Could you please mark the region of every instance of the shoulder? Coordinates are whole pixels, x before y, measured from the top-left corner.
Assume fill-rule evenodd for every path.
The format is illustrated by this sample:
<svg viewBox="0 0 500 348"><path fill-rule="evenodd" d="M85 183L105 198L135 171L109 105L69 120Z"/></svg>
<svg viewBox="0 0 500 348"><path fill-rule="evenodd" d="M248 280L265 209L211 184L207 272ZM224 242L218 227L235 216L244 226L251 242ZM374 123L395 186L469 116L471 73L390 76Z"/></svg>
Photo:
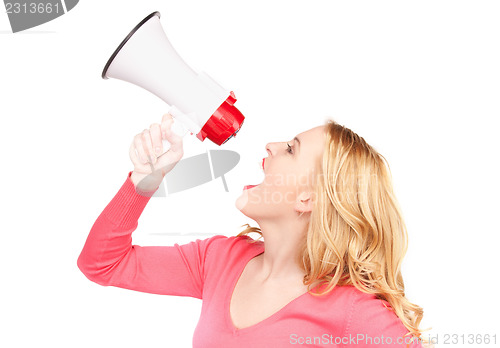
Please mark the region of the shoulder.
<svg viewBox="0 0 500 348"><path fill-rule="evenodd" d="M243 236L239 237L235 236L215 235L205 239L198 239L194 242L191 243L195 246L205 255L205 260L210 263L218 262L216 263L226 262L234 258L238 259L247 254L255 253L259 250L263 250L263 242L254 240L247 236Z"/></svg>
<svg viewBox="0 0 500 348"><path fill-rule="evenodd" d="M375 318L379 329L382 325L396 324L400 322L399 318L391 308L388 302L378 298L373 294L365 293L356 288L353 288L353 300L352 317L364 321L375 324Z"/></svg>
<svg viewBox="0 0 500 348"><path fill-rule="evenodd" d="M350 290L353 294L345 331L345 335L350 336L355 336L363 340L363 342L358 342L368 347L383 344L387 346L402 347L406 346L403 336L408 333L408 329L406 328L401 320L393 310L387 301L378 298L373 294L365 293L354 287Z"/></svg>
<svg viewBox="0 0 500 348"><path fill-rule="evenodd" d="M261 241L257 241L248 236L231 236L219 235L215 235L204 239L197 239L193 242L201 247L218 248L216 247L229 248L252 249L256 247L261 247L264 243Z"/></svg>
<svg viewBox="0 0 500 348"><path fill-rule="evenodd" d="M207 285L207 289L214 289L217 287L228 286L225 282L229 281L233 278L227 276L232 275L240 269L249 258L263 250L262 242L251 243L251 238L247 237L242 237L217 235L203 241L207 244L206 255L203 261L203 274ZM209 296L210 290L204 292L205 299Z"/></svg>

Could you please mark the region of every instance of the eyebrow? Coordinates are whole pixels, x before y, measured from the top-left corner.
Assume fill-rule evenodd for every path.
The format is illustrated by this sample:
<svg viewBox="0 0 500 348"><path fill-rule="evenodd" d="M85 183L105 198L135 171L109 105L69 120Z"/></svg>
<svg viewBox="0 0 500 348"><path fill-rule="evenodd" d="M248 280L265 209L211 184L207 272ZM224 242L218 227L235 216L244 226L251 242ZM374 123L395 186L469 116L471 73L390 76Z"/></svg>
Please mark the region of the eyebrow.
<svg viewBox="0 0 500 348"><path fill-rule="evenodd" d="M292 140L294 140L298 143L299 147L299 152L300 150L300 146L301 144L299 139L297 138L299 137L294 137L294 139Z"/></svg>

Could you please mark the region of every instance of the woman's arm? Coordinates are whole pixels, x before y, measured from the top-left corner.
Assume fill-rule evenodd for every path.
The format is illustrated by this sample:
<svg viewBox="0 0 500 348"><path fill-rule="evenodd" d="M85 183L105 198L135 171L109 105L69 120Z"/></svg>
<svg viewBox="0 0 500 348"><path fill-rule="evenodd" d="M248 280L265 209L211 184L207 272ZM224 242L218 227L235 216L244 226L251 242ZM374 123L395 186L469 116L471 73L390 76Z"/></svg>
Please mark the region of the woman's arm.
<svg viewBox="0 0 500 348"><path fill-rule="evenodd" d="M143 292L168 295L186 296L201 298L204 278L204 263L212 242L225 236L216 236L182 245L166 246L144 246L132 245L132 233L137 227L139 218L153 192L149 196L137 193L133 183L130 178L130 171L125 182L115 196L99 216L92 227L82 251L77 262L78 267L87 278L94 282L104 286L114 286Z"/></svg>

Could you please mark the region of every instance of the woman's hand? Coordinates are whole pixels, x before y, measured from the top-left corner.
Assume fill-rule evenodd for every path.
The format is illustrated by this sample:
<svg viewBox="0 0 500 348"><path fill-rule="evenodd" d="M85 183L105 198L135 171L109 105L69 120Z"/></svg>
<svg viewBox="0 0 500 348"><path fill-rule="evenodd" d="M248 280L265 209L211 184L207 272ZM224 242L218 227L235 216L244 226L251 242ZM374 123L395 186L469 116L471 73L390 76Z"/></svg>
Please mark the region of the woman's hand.
<svg viewBox="0 0 500 348"><path fill-rule="evenodd" d="M147 129L135 136L129 150L130 159L134 165L134 169L130 177L136 188L148 192L154 191L158 188L165 175L174 168L177 163L183 156L183 147L182 138L176 134L171 130L173 119L171 115L167 113L163 116L161 124L154 123ZM166 139L171 145L170 149L164 153L162 139Z"/></svg>

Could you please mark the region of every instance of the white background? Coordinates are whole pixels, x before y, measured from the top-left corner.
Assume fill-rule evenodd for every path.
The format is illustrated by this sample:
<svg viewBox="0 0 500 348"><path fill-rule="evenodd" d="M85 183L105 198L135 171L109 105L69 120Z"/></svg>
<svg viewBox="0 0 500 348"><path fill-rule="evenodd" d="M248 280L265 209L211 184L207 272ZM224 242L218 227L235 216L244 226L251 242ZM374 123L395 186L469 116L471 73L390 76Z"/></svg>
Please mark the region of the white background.
<svg viewBox="0 0 500 348"><path fill-rule="evenodd" d="M174 47L191 67L205 71L237 96L236 105L247 118L240 134L222 147L240 153L241 161L226 177L230 192L225 192L220 179L175 195L150 200L133 235L135 245L171 245L217 234L236 235L244 222L256 225L233 206L244 185L258 183L264 178L259 168L267 142L289 140L295 135L331 118L357 132L388 159L409 232L409 249L402 269L409 299L425 309L422 328L433 327L429 334L445 347L445 334L496 334L499 342L497 289L498 269L499 151L500 5L497 1L218 1L81 1L72 11L52 22L12 35L6 13L0 13L0 81L2 216L0 263L1 271L0 347L189 347L201 308L201 300L145 294L91 283L77 268L76 261L94 221L121 186L132 167L127 151L134 135L158 121L169 106L138 87L116 80L103 81L100 75L105 62L122 39L143 17L156 10L160 11L162 24ZM185 158L219 146L185 137ZM174 238L161 233L179 233Z"/></svg>

